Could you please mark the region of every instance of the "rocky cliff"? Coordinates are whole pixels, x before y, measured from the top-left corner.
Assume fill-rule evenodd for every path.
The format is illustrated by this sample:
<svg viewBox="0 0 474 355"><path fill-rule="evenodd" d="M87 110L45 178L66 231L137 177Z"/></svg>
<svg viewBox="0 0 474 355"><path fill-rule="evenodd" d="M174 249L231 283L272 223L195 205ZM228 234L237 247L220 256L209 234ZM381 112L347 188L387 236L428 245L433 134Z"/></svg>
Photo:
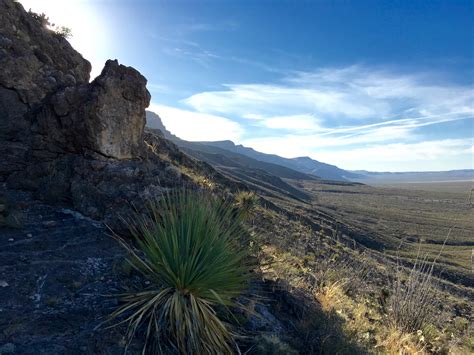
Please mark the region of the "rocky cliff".
<svg viewBox="0 0 474 355"><path fill-rule="evenodd" d="M0 0L0 157L0 182L11 188L30 191L34 197L49 202L68 204L88 216L109 221L132 203L138 203L159 193L168 186L190 182L185 174L181 174L178 165L209 175L215 174L213 169L184 155L172 144L164 140L157 131L144 131L146 121L145 110L150 101L150 95L146 88L146 79L135 69L119 64L117 60L107 60L100 76L89 83L90 63L74 50L66 40L45 27L38 17L26 12L20 4L10 0Z"/></svg>

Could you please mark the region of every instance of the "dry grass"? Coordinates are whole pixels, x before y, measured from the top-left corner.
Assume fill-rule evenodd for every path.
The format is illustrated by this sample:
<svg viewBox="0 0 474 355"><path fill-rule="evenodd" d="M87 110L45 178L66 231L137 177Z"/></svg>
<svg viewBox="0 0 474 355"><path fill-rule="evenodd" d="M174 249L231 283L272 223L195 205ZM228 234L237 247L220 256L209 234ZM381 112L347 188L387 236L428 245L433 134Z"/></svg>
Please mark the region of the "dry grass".
<svg viewBox="0 0 474 355"><path fill-rule="evenodd" d="M330 342L326 346L341 346L334 343L334 337L341 337L340 330L341 328L345 337L355 340L369 351L396 355L437 353L446 347L440 344L447 344L449 339L439 338L442 334L438 330L432 331L434 335L429 336L425 325L424 329L415 332L402 330L393 323L393 318L386 315L380 307L377 299L371 294L374 290L366 283L368 273L350 262L318 260L305 267L307 259L299 258L294 255L280 251L273 247L266 246L262 249L272 261L271 266L266 269L266 275L274 279L285 279L293 286L299 288L305 288L313 294L316 301L321 307L325 315L319 315L320 319L305 319L298 325L302 334L308 332L309 336L308 340L309 344L316 329L323 329ZM327 321L336 322L340 318L344 321L339 329L328 327ZM465 347L460 346L459 350L466 351ZM357 285L357 293L352 289ZM319 342L317 346L325 346Z"/></svg>
<svg viewBox="0 0 474 355"><path fill-rule="evenodd" d="M376 345L376 349L382 350L386 353L392 355L419 355L426 354L423 344L417 340L413 334L402 332L396 327L389 327L383 330L385 331L377 336L378 344Z"/></svg>
<svg viewBox="0 0 474 355"><path fill-rule="evenodd" d="M402 331L409 333L415 332L421 329L426 323L431 322L434 314L435 306L435 299L434 294L435 292L432 281L434 263L427 262L426 258L421 260L416 260L409 274L406 278L401 267L398 268L396 277L392 287L392 292L388 304L388 313L395 327Z"/></svg>

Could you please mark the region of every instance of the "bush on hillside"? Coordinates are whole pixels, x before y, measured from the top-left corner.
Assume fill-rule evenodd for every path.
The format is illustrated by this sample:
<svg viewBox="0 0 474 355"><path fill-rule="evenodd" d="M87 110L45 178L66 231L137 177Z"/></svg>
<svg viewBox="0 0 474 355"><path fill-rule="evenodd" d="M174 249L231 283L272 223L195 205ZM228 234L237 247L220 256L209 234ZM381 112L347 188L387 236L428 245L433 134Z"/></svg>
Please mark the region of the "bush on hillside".
<svg viewBox="0 0 474 355"><path fill-rule="evenodd" d="M254 213L258 204L259 198L255 193L251 192L243 191L239 191L235 196L237 208L239 209L240 213L244 219L249 219Z"/></svg>
<svg viewBox="0 0 474 355"><path fill-rule="evenodd" d="M404 332L411 333L419 331L433 316L434 308L434 299L433 274L435 262L429 262L427 257L422 258L418 255L406 279L402 268L399 264L388 302L388 311L391 320L398 329Z"/></svg>
<svg viewBox="0 0 474 355"><path fill-rule="evenodd" d="M241 217L235 215L232 205L199 192L180 191L171 194L149 204L145 214L135 214L128 226L136 242L136 249L121 238L121 243L130 252L129 263L152 283L149 288L122 296L124 304L112 314L112 319L120 318L129 325L127 334L129 342L140 327L145 330L147 346L154 339L159 343L164 343L183 354L220 353L233 353L237 348L232 331L219 315L220 310L240 306L233 300L245 290L250 277L252 267L246 245L241 245L239 241L246 239L241 237L245 232L241 223Z"/></svg>

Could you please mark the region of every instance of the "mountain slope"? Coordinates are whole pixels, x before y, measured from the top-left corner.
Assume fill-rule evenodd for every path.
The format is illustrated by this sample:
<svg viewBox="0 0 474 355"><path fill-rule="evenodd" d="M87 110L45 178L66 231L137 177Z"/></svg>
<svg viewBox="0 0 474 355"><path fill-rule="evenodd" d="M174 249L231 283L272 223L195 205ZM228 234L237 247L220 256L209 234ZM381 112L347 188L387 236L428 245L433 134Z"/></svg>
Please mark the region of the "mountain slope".
<svg viewBox="0 0 474 355"><path fill-rule="evenodd" d="M245 161L244 165L254 168L261 168L277 176L285 178L302 179L308 179L310 175L324 179L329 180L347 181L347 180L360 177L358 174L341 169L335 166L317 161L307 157L302 157L290 159L271 154L267 154L256 151L254 149L235 144L231 141L201 142L190 142L184 141L173 135L166 129L158 115L150 111L147 111L147 125L151 128L155 128L161 130L165 138L172 140L180 146L206 153L207 154L221 154L234 159L238 158L241 162ZM303 173L304 175L295 174L296 172ZM250 159L244 159L245 156Z"/></svg>
<svg viewBox="0 0 474 355"><path fill-rule="evenodd" d="M147 110L147 126L161 130L166 138L171 140L181 147L197 151L201 154L198 158L214 165L241 165L251 168L262 169L281 178L300 179L309 179L316 177L326 180L341 181L349 181L370 184L382 184L400 182L425 182L460 181L474 181L474 169L469 169L446 171L424 172L374 172L362 170L347 171L334 165L323 163L307 157L285 158L272 154L261 153L251 148L236 144L229 140L210 142L190 142L184 141L173 135L165 128L159 116ZM301 172L303 175L296 174Z"/></svg>
<svg viewBox="0 0 474 355"><path fill-rule="evenodd" d="M336 166L317 161L308 157L284 158L277 155L262 153L241 145L236 145L230 141L219 141L215 142L204 142L205 144L221 148L247 156L260 161L276 164L308 174L314 175L327 180L347 181L353 178L359 178L358 174L341 169Z"/></svg>
<svg viewBox="0 0 474 355"><path fill-rule="evenodd" d="M207 162L224 174L239 181L243 182L254 189L271 195L278 194L304 201L309 198L308 194L296 188L282 179L309 180L316 180L318 177L310 175L279 165L256 160L244 155L200 142L189 142L181 139L173 135L166 129L158 115L150 111L147 111L147 127L160 130L165 138L174 142L182 150L194 158Z"/></svg>

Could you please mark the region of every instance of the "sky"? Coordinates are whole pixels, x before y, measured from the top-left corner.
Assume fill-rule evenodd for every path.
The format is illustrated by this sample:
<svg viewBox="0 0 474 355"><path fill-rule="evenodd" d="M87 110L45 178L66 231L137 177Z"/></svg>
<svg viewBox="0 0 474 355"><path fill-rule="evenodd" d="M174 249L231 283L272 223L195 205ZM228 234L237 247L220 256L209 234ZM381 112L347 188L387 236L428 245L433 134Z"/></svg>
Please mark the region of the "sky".
<svg viewBox="0 0 474 355"><path fill-rule="evenodd" d="M69 42L92 63L92 78L98 75L107 59L118 59L120 63L138 69L148 80L148 89L152 95L150 109L160 115L165 125L173 134L190 141L230 140L263 152L289 157L306 156L350 170L395 171L430 171L474 168L474 6L471 0L326 1L280 0L168 0L20 0L26 9L46 13L55 24L71 27L73 36Z"/></svg>

